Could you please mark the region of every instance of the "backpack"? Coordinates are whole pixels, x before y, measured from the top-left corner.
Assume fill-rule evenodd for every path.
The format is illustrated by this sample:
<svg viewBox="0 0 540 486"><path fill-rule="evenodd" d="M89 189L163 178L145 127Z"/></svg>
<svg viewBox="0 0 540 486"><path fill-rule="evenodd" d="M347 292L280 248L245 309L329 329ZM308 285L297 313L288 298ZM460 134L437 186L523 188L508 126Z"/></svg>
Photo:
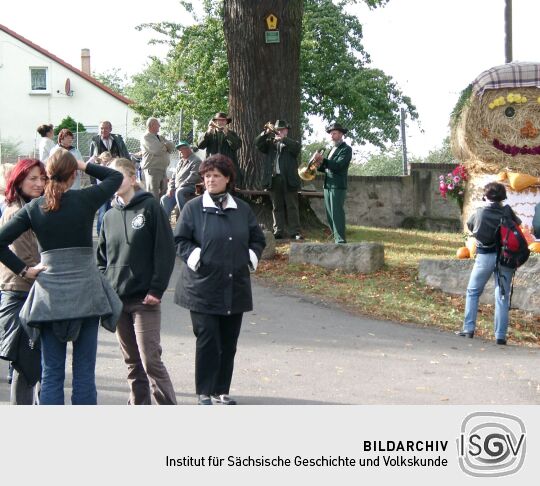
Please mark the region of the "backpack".
<svg viewBox="0 0 540 486"><path fill-rule="evenodd" d="M499 226L499 239L498 264L509 268L516 269L525 263L528 259L530 255L530 251L528 247L528 243L521 229L514 220L512 211L509 206L504 206L503 213Z"/></svg>

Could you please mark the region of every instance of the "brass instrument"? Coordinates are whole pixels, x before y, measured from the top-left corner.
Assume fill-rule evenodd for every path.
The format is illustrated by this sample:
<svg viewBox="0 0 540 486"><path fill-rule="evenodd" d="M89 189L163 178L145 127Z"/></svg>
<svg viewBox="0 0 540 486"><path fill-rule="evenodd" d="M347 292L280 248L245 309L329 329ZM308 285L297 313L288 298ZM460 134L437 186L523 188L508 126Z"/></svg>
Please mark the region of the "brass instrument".
<svg viewBox="0 0 540 486"><path fill-rule="evenodd" d="M263 128L264 130L268 131L274 135L279 135L278 131L277 130L274 125L270 121L266 123Z"/></svg>
<svg viewBox="0 0 540 486"><path fill-rule="evenodd" d="M317 170L315 158L316 154L323 154L325 150L324 146L323 148L318 149L310 158L306 166L298 169L298 174L301 179L305 181L312 181L316 178Z"/></svg>
<svg viewBox="0 0 540 486"><path fill-rule="evenodd" d="M214 120L211 120L209 123L208 127L210 130L214 130L223 131L225 127L222 127L217 124Z"/></svg>

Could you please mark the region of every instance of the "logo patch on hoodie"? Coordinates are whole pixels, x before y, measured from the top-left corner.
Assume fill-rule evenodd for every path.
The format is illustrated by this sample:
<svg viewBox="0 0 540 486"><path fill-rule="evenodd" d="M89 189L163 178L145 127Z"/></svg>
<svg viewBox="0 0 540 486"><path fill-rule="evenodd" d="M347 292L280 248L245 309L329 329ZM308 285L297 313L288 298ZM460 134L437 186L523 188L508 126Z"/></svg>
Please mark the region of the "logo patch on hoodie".
<svg viewBox="0 0 540 486"><path fill-rule="evenodd" d="M139 214L133 218L131 225L133 229L138 230L136 229L140 229L144 226L145 222L145 219L143 214Z"/></svg>

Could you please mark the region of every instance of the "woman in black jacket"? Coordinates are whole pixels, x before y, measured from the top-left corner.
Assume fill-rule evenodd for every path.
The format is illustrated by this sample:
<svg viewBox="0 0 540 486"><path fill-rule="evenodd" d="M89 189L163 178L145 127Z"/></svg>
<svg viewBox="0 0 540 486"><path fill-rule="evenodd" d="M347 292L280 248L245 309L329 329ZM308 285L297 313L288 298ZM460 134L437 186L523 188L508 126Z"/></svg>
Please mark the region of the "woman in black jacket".
<svg viewBox="0 0 540 486"><path fill-rule="evenodd" d="M42 356L42 379L40 404L64 404L64 389L66 348L68 340L73 342L72 381L72 404L97 404L97 395L95 377L95 366L97 350L97 336L99 320L108 330L114 330L121 310L121 301L97 269L92 246L92 229L94 217L98 208L113 195L122 182L123 177L119 172L90 163L79 161L67 150L59 149L47 160L47 182L44 195L29 202L0 229L0 261L14 273L23 278L36 279L19 315L21 323L32 341L40 339ZM41 262L34 266L29 266L10 250L9 245L30 228L36 236L41 254ZM70 190L77 176L78 169L101 180L101 184L80 190Z"/></svg>
<svg viewBox="0 0 540 486"><path fill-rule="evenodd" d="M185 263L182 267L175 294L175 303L190 310L194 334L197 338L195 370L196 388L199 405L210 405L214 403L233 405L237 402L228 396L232 378L236 348L244 312L252 310L252 300L250 270L255 271L265 245L264 236L249 205L243 201L230 195L235 186L235 173L233 163L228 157L218 154L203 161L199 169L206 188L205 194L190 201L182 209L180 221L175 229L175 241L179 255Z"/></svg>
<svg viewBox="0 0 540 486"><path fill-rule="evenodd" d="M112 209L105 214L100 235L97 254L98 266L123 301L123 310L117 325L116 333L128 370L128 381L130 388L129 404L136 405L150 404L152 395L158 405L176 405L176 397L169 375L161 358L162 350L160 343L161 311L161 298L167 287L175 262L175 252L172 232L166 215L152 194L141 189L136 180L136 169L134 163L129 160L121 158L112 160L111 167L123 173L123 183L117 191Z"/></svg>

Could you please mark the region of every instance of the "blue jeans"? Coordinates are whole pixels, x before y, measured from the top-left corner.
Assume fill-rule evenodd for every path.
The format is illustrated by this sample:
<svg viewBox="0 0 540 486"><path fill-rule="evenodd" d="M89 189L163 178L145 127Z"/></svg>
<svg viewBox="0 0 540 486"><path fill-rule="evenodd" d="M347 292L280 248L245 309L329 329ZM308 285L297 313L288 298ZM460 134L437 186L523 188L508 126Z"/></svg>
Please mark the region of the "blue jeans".
<svg viewBox="0 0 540 486"><path fill-rule="evenodd" d="M195 194L195 188L191 186L186 187L182 187L177 190L175 196L171 197L167 194L161 197L160 203L169 218L175 206L177 204L181 211L187 201L187 197Z"/></svg>
<svg viewBox="0 0 540 486"><path fill-rule="evenodd" d="M496 339L506 339L509 318L510 290L514 270L501 266L499 267L501 280L504 291L504 297L502 296L496 269L497 252L484 254L478 253L470 276L466 294L466 301L464 323L463 331L470 332L475 330L479 300L483 292L485 286L491 276L494 275L495 283L495 300L494 333Z"/></svg>
<svg viewBox="0 0 540 486"><path fill-rule="evenodd" d="M97 218L97 222L96 226L97 232L98 237L99 237L102 224L105 213L111 208L111 201L108 201L98 209Z"/></svg>
<svg viewBox="0 0 540 486"><path fill-rule="evenodd" d="M95 379L95 370L97 347L98 317L86 319L82 325L79 335L73 343L72 380L72 394L71 401L73 405L97 405L97 393ZM64 405L64 387L66 352L66 343L59 340L53 331L52 326L44 325L41 330L42 368L42 380L40 400L40 405Z"/></svg>

